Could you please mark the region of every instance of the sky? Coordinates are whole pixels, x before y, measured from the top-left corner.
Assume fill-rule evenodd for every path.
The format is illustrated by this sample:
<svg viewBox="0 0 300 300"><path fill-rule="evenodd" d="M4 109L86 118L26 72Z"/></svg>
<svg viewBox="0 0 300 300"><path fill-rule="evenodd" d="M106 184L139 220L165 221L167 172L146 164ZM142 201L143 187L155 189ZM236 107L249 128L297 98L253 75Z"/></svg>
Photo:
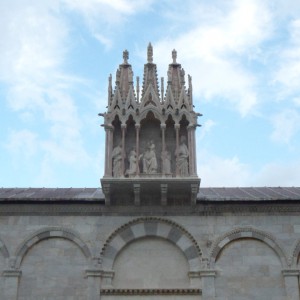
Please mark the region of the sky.
<svg viewBox="0 0 300 300"><path fill-rule="evenodd" d="M105 134L102 126L103 119L97 114L106 110L108 77L112 73L114 83L116 70L122 62L122 52L127 48L134 75L142 78L144 65L147 59L147 45L151 41L159 77L167 77L168 64L172 62L171 50L177 49L177 60L192 77L195 111L204 114L198 121L202 126L197 128L197 167L202 187L289 186L300 186L300 0L292 0L84 0L0 0L0 187L99 187L104 170Z"/></svg>

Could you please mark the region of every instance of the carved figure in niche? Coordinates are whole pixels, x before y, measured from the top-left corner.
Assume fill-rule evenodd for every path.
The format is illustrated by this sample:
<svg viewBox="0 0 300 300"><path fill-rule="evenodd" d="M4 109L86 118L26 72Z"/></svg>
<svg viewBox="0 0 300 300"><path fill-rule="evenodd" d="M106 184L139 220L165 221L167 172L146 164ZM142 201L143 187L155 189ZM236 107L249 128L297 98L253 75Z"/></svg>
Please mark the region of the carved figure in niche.
<svg viewBox="0 0 300 300"><path fill-rule="evenodd" d="M112 153L113 169L113 177L121 177L122 175L122 150L121 143L120 143L113 149Z"/></svg>
<svg viewBox="0 0 300 300"><path fill-rule="evenodd" d="M135 174L136 174L137 162L136 152L134 149L130 151L129 158L129 169L127 169L125 175L129 176Z"/></svg>
<svg viewBox="0 0 300 300"><path fill-rule="evenodd" d="M155 145L153 141L152 140L148 143L146 151L139 157L143 159L143 173L149 174L153 174L157 173L157 160L155 150Z"/></svg>
<svg viewBox="0 0 300 300"><path fill-rule="evenodd" d="M189 151L187 146L185 142L186 139L185 136L181 136L180 140L180 144L177 151L177 164L179 172L179 174L181 177L185 177L189 175L188 164Z"/></svg>
<svg viewBox="0 0 300 300"><path fill-rule="evenodd" d="M162 152L163 171L166 174L171 174L171 154L166 148L166 150Z"/></svg>

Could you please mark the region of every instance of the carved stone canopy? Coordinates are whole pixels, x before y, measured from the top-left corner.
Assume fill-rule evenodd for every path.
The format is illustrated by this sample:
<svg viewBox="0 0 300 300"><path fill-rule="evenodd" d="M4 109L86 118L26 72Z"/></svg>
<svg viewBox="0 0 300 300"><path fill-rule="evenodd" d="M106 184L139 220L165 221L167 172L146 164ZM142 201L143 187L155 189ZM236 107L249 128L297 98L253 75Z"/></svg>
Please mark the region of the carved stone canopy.
<svg viewBox="0 0 300 300"><path fill-rule="evenodd" d="M185 86L185 71L177 61L177 53L175 48L172 52L172 61L169 65L167 74L168 78L166 90L164 90L164 81L162 77L160 89L157 74L157 66L153 62L153 48L150 42L147 51L147 62L144 66L142 89L140 94L139 77L136 78L136 87L134 87L132 66L128 63L129 53L126 49L123 53L123 62L116 71L116 83L113 90L111 74L109 78L107 112L101 114L104 118L104 126L106 133L105 174L101 182L109 185L109 194L111 190L111 185L139 182L147 178L161 182L168 178L168 188L172 180L172 183L183 179L191 184L199 183L196 170L196 150L195 131L199 114L193 111L192 77L188 74L188 87ZM138 190L133 188L133 194ZM189 185L190 195L192 189Z"/></svg>

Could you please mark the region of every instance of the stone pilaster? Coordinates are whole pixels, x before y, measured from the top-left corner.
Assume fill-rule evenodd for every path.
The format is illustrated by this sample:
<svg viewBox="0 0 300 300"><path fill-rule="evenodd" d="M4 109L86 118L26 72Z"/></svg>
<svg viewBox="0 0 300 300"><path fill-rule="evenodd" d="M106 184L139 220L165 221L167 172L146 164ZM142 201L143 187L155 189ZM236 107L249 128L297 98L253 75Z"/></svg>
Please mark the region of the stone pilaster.
<svg viewBox="0 0 300 300"><path fill-rule="evenodd" d="M299 300L299 280L300 270L294 269L285 269L287 270L282 270L282 273L284 277L285 288L286 290L287 300Z"/></svg>
<svg viewBox="0 0 300 300"><path fill-rule="evenodd" d="M4 270L2 274L2 275L4 278L4 295L1 295L1 299L9 300L17 300L18 291L18 287L19 279L22 273L20 270Z"/></svg>
<svg viewBox="0 0 300 300"><path fill-rule="evenodd" d="M201 279L202 283L202 300L215 300L215 284L216 270L212 270L206 269L208 270L202 270L199 272L200 274Z"/></svg>
<svg viewBox="0 0 300 300"><path fill-rule="evenodd" d="M102 276L102 271L98 269L89 269L87 270L86 271L86 275L88 282L88 292L87 299L90 300L99 300L100 298L100 280Z"/></svg>

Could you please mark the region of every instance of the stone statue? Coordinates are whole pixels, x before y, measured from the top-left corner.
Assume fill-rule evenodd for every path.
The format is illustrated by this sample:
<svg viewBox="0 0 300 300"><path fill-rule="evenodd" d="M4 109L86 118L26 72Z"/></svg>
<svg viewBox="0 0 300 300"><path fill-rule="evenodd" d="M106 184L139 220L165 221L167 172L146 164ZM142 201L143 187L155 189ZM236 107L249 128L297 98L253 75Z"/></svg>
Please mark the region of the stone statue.
<svg viewBox="0 0 300 300"><path fill-rule="evenodd" d="M157 160L155 150L155 145L153 141L152 140L148 143L146 151L139 157L143 159L143 173L148 174L153 174L157 173Z"/></svg>
<svg viewBox="0 0 300 300"><path fill-rule="evenodd" d="M122 148L120 143L113 149L112 153L113 169L113 177L121 177L122 175Z"/></svg>
<svg viewBox="0 0 300 300"><path fill-rule="evenodd" d="M167 150L166 150L162 152L163 171L166 174L171 174L171 155L169 151Z"/></svg>
<svg viewBox="0 0 300 300"><path fill-rule="evenodd" d="M189 151L187 145L185 144L185 140L186 140L185 136L181 136L180 140L180 144L177 151L177 164L179 172L179 174L181 177L185 177L189 175L188 164Z"/></svg>
<svg viewBox="0 0 300 300"><path fill-rule="evenodd" d="M131 176L130 175L136 174L137 162L136 152L134 149L130 151L129 158L129 169L127 169L125 175Z"/></svg>

